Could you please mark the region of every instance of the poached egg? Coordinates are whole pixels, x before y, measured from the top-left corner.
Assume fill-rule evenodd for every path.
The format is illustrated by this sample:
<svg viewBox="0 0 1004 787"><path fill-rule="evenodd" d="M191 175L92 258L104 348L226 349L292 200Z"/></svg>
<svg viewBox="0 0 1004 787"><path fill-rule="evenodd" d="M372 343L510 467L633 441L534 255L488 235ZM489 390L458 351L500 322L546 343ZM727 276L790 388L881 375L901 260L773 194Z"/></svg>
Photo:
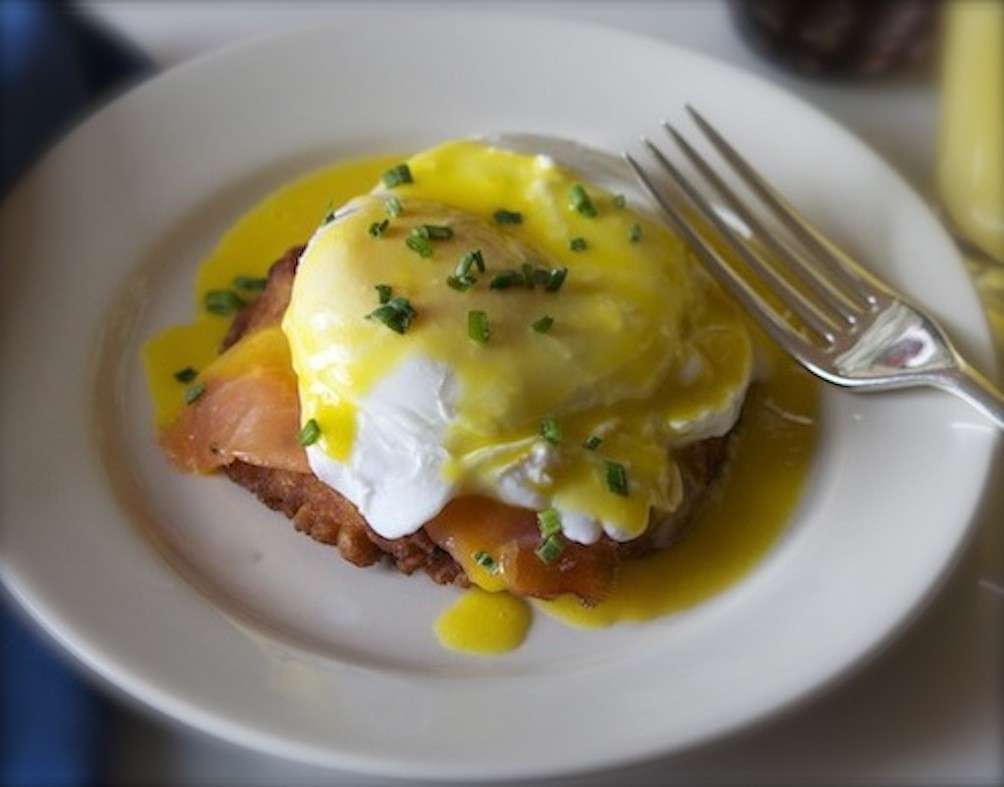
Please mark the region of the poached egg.
<svg viewBox="0 0 1004 787"><path fill-rule="evenodd" d="M673 511L684 493L673 449L730 431L738 418L753 369L753 348L744 320L693 260L679 239L614 196L584 183L546 157L519 154L473 141L449 142L407 160L408 181L379 187L342 207L315 232L301 258L283 324L298 385L302 424L315 423L320 436L306 450L313 474L354 503L377 533L389 540L416 532L454 498L478 494L527 509L556 509L565 538L590 545L604 534L622 542L641 536L654 518ZM380 321L375 312L387 298L410 311L405 324ZM425 243L407 240L425 232Z"/></svg>

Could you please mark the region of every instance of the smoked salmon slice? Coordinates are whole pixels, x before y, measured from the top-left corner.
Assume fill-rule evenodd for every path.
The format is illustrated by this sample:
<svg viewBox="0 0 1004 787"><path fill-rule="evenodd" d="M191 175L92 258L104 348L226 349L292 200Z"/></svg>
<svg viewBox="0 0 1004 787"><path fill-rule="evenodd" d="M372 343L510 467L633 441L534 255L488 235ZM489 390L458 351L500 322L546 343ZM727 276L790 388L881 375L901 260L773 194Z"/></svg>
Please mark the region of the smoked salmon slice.
<svg viewBox="0 0 1004 787"><path fill-rule="evenodd" d="M495 577L504 588L518 595L551 598L568 593L574 594L588 604L596 604L608 596L614 586L618 561L615 545L606 538L587 546L567 541L559 558L548 565L534 553L540 540L536 511L511 506L485 497L467 496L451 500L439 515L424 526L432 541L449 553L465 570L470 578L480 576L475 569L474 553L484 552L497 562Z"/></svg>
<svg viewBox="0 0 1004 787"><path fill-rule="evenodd" d="M254 465L306 473L310 472L304 449L297 440L300 414L297 380L293 371L286 338L278 325L272 325L246 336L223 353L201 373L193 384L201 393L188 404L173 423L162 430L159 441L173 464L183 471L208 473L237 460Z"/></svg>

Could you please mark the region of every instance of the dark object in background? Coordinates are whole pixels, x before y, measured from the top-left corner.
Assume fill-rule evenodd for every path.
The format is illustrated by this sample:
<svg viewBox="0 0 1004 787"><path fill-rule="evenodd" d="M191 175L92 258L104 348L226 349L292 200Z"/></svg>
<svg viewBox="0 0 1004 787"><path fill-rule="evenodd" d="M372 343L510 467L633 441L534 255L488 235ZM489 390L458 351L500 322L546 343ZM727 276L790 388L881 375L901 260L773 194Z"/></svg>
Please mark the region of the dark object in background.
<svg viewBox="0 0 1004 787"><path fill-rule="evenodd" d="M0 0L0 117L0 196L62 134L88 110L152 71L152 62L130 43L105 30L73 5L55 2L34 2L30 0Z"/></svg>
<svg viewBox="0 0 1004 787"><path fill-rule="evenodd" d="M147 56L103 30L68 3L0 0L0 197L57 138L99 102L152 71ZM0 595L0 786L43 785L54 787L82 787L104 783L102 758L105 752L107 708L100 694L82 681L49 641L10 607L5 596ZM0 269L7 271L17 260L2 260Z"/></svg>
<svg viewBox="0 0 1004 787"><path fill-rule="evenodd" d="M927 60L931 51L940 3L930 0L732 0L730 7L734 21L743 35L757 50L781 65L804 75L832 77L878 77L915 66Z"/></svg>

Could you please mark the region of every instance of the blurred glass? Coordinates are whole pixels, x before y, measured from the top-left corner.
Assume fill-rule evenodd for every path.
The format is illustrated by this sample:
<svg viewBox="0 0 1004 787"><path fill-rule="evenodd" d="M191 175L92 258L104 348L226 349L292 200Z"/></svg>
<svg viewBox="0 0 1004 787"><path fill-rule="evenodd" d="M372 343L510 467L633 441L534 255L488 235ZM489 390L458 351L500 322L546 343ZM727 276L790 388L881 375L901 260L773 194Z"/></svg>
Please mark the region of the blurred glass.
<svg viewBox="0 0 1004 787"><path fill-rule="evenodd" d="M956 0L945 4L943 17L942 58L942 95L937 170L937 185L940 202L952 228L968 252L969 262L999 340L1004 343L1004 3L1000 0Z"/></svg>
<svg viewBox="0 0 1004 787"><path fill-rule="evenodd" d="M938 5L928 0L730 0L732 15L739 30L756 49L778 64L808 76L847 78L870 78L883 76L924 63L931 49Z"/></svg>
<svg viewBox="0 0 1004 787"><path fill-rule="evenodd" d="M984 253L1004 262L1004 4L999 0L957 0L947 4L944 17L941 122L937 176L941 202L956 230Z"/></svg>

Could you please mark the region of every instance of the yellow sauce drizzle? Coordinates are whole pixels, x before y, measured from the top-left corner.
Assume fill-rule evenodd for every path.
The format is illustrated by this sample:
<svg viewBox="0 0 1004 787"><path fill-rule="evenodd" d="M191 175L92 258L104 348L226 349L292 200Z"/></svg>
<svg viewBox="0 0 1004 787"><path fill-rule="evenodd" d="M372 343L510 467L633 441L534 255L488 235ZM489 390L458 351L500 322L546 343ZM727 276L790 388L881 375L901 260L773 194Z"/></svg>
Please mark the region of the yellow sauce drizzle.
<svg viewBox="0 0 1004 787"><path fill-rule="evenodd" d="M291 247L305 243L330 207L337 207L358 194L366 192L387 168L401 159L398 155L349 161L321 169L280 188L260 201L228 230L198 269L194 285L195 320L187 325L169 327L147 341L142 351L145 374L154 406L156 426L164 426L172 421L182 406L185 386L174 379L174 373L189 366L201 371L215 358L231 320L208 313L202 307L205 292L230 288L236 275L263 277L270 265Z"/></svg>
<svg viewBox="0 0 1004 787"><path fill-rule="evenodd" d="M440 615L435 624L435 633L440 643L446 648L461 652L482 655L495 655L510 651L518 647L524 640L532 619L531 609L526 602L505 592L488 592L479 588L471 588Z"/></svg>
<svg viewBox="0 0 1004 787"><path fill-rule="evenodd" d="M538 610L577 627L600 627L623 621L640 621L693 606L739 580L772 545L785 526L799 498L815 442L818 387L809 376L757 334L757 350L769 370L765 380L752 387L724 482L719 484L680 543L658 554L625 564L614 597L591 609L570 598L534 603ZM143 362L158 426L170 422L181 406L185 386L174 379L174 372L187 366L204 369L215 357L230 320L203 313L200 303L207 290L229 287L236 275L264 276L269 265L290 247L307 241L329 205L336 206L370 189L382 172L402 158L395 156L352 161L323 169L282 187L262 200L230 228L198 270L194 294L198 316L190 325L169 327L149 340L143 348ZM497 654L520 646L531 622L530 607L520 599L475 588L461 596L436 622L436 635L445 647L468 653Z"/></svg>
<svg viewBox="0 0 1004 787"><path fill-rule="evenodd" d="M525 459L536 441L541 417L557 417L563 434L560 459L535 490L548 505L593 517L622 533L638 537L648 526L651 510L673 510L680 498L679 473L665 446L684 440L693 425L731 412L748 381L753 354L741 314L688 254L681 239L627 207L616 208L612 195L590 186L595 215L586 217L568 205L578 177L554 163L469 141L442 143L407 160L415 182L394 189L405 209L375 240L368 230L387 216L383 197L360 198L341 220L319 231L302 257L283 324L299 381L302 422L312 418L321 426L320 450L345 463L352 452L359 403L405 359L435 360L450 370L457 387L455 414L444 436L443 478L468 495L494 489L499 475ZM375 306L374 284L382 282L415 305L419 317L403 336L363 316ZM566 267L569 275L559 294L521 284L503 291L487 286L498 270L521 271L522 266ZM487 270L478 285L460 294L445 282L463 254L475 248L482 251ZM453 236L430 245L430 257L420 258L404 241L411 229L429 223L449 225ZM630 468L630 495L610 494L599 456ZM493 326L487 347L470 341L467 323L469 310L484 311ZM522 223L499 227L492 215L503 206L523 215ZM547 337L530 331L530 322L546 314L555 320ZM580 447L588 437L601 431L605 436L601 454ZM588 240L585 252L571 251L569 241L578 236ZM644 228L639 243L628 240L632 225Z"/></svg>
<svg viewBox="0 0 1004 787"><path fill-rule="evenodd" d="M571 597L534 602L538 609L570 625L586 628L603 627L620 621L640 621L688 608L719 592L742 577L767 552L786 525L799 498L815 446L818 383L764 339L757 344L773 366L766 381L752 386L724 478L717 484L678 544L639 560L624 562L613 597L590 609Z"/></svg>

